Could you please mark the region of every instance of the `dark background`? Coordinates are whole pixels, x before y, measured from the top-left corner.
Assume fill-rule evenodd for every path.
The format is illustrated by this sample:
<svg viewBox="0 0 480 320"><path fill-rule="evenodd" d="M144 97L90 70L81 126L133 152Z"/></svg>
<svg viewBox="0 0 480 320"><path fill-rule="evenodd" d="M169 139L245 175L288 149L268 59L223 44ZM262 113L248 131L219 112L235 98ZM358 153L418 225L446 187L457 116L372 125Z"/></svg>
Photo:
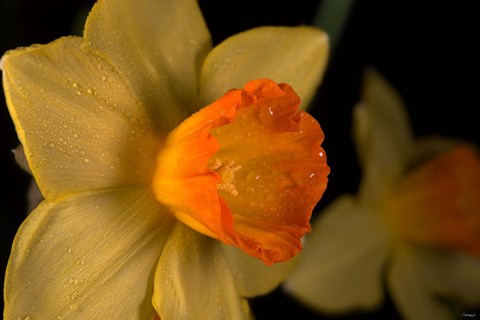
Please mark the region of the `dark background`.
<svg viewBox="0 0 480 320"><path fill-rule="evenodd" d="M345 26L344 33L330 59L330 64L311 111L321 124L326 136L324 147L332 170L328 188L317 209L322 209L337 196L346 192L355 192L360 178L360 174L351 138L351 111L359 96L362 72L366 66L373 66L385 76L400 92L406 102L415 132L419 136L433 133L472 140L480 146L480 131L478 127L478 56L473 52L478 39L478 14L475 18L474 1L447 1L363 0L357 1ZM59 0L30 1L26 0L0 0L0 54L9 49L39 43L47 43L61 36L75 33L83 23L83 18L94 1ZM235 33L260 25L289 25L312 24L318 6L323 0L284 1L246 0L240 2L201 0L200 3L215 44ZM0 203L1 279L4 272L13 238L18 227L25 217L26 203L25 196L29 181L28 175L20 170L14 161L11 150L17 146L18 141L3 98L0 101L0 176L1 180ZM313 314L277 290L270 295L252 300L252 307L258 319L272 318L272 309L283 314L285 319L338 319ZM374 312L342 315L348 319L396 319L395 310L387 300L385 306Z"/></svg>

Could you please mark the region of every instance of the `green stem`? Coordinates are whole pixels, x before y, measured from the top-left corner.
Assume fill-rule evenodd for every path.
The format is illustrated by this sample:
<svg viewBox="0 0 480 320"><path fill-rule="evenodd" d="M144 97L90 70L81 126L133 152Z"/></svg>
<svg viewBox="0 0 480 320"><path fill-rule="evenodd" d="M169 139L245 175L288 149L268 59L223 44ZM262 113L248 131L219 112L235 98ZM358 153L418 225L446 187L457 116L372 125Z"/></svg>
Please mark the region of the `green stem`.
<svg viewBox="0 0 480 320"><path fill-rule="evenodd" d="M355 3L355 0L322 0L319 5L313 21L313 25L320 28L329 34L331 50L331 57L334 54L345 27Z"/></svg>

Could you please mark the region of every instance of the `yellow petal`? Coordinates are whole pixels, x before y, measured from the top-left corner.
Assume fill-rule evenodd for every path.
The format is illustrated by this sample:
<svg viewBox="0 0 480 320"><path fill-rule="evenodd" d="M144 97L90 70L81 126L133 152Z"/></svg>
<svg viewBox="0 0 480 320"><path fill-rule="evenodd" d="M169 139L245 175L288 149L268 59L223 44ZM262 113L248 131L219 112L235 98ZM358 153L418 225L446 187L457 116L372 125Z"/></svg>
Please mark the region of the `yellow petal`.
<svg viewBox="0 0 480 320"><path fill-rule="evenodd" d="M355 135L358 151L362 161L365 161L375 155L369 153L376 150L373 148L387 148L389 144L381 145L373 145L371 139L376 135L387 135L392 148L396 148L398 153L404 153L412 143L413 136L406 107L402 98L394 87L379 73L371 68L365 71L363 81L363 87L361 97L361 102L366 110L361 110L362 108L356 108L354 115ZM357 115L357 112L363 113ZM405 158L399 158L400 161Z"/></svg>
<svg viewBox="0 0 480 320"><path fill-rule="evenodd" d="M243 297L253 297L266 294L280 285L287 277L295 267L297 262L296 257L286 262L278 263L268 266L259 260L249 255L235 247L224 245L222 247L229 265L232 271L238 293Z"/></svg>
<svg viewBox="0 0 480 320"><path fill-rule="evenodd" d="M327 62L329 46L328 37L323 31L309 27L260 27L232 36L214 48L206 59L201 72L200 92L203 104L208 104L212 102L228 90L232 88L240 88L251 79L268 78L278 83L288 83L294 88L302 101L302 108L307 107L321 81Z"/></svg>
<svg viewBox="0 0 480 320"><path fill-rule="evenodd" d="M84 36L94 50L96 50L115 66L139 101L148 109L155 113L155 122L164 130L169 131L188 115L197 110L198 83L200 64L211 47L210 35L195 0L182 0L170 1L148 0L143 1L131 0L105 0L97 2L89 15L85 29Z"/></svg>
<svg viewBox="0 0 480 320"><path fill-rule="evenodd" d="M154 311L151 302L153 291L153 278L156 264L173 221L162 210L154 198L144 190L130 189L120 189L115 191L88 193L65 199L56 204L45 201L30 215L21 227L15 239L6 275L5 290L5 319L23 319L28 316L32 319L151 319Z"/></svg>
<svg viewBox="0 0 480 320"><path fill-rule="evenodd" d="M456 319L459 315L457 314L451 314L447 304L442 302L429 288L425 278L426 274L421 268L419 260L423 257L405 246L401 246L396 250L391 263L390 268L387 273L387 283L394 303L404 320L429 319L449 320Z"/></svg>
<svg viewBox="0 0 480 320"><path fill-rule="evenodd" d="M421 253L423 257L420 262L424 271L424 276L435 295L440 296L447 297L461 303L466 306L476 306L480 305L480 259L469 255L457 252L447 252L439 250L423 250Z"/></svg>
<svg viewBox="0 0 480 320"><path fill-rule="evenodd" d="M358 207L353 196L342 196L326 209L313 224L311 234L307 236L304 248L296 268L285 284L288 293L300 301L321 312L342 312L358 309L371 309L379 306L383 299L382 271L386 262L389 246L389 237L373 214Z"/></svg>
<svg viewBox="0 0 480 320"><path fill-rule="evenodd" d="M413 143L413 136L403 101L396 91L382 76L372 69L368 69L365 73L361 103L354 108L354 137L360 162L363 167L364 176L359 191L360 198L366 205L376 205L385 195L393 183L406 167L411 147Z"/></svg>
<svg viewBox="0 0 480 320"><path fill-rule="evenodd" d="M44 197L52 200L66 194L86 190L107 188L130 185L143 185L149 182L159 144L148 112L139 105L113 67L104 59L94 54L84 45L82 38L62 38L48 45L10 51L2 58L3 66L3 82L8 106L31 169Z"/></svg>
<svg viewBox="0 0 480 320"><path fill-rule="evenodd" d="M232 273L221 249L219 242L201 234L178 222L170 234L162 253L155 275L153 303L161 319L193 319L198 320L225 319L249 319L249 308L247 302L240 297L236 289Z"/></svg>

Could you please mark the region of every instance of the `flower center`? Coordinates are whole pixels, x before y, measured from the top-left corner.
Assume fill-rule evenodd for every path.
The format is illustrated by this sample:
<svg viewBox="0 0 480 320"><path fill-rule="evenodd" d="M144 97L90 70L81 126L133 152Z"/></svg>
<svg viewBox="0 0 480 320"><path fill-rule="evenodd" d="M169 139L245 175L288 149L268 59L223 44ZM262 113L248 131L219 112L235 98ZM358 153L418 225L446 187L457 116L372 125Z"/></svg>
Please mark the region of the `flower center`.
<svg viewBox="0 0 480 320"><path fill-rule="evenodd" d="M243 167L240 165L236 165L234 160L221 161L221 160L217 158L211 163L209 163L207 167L214 172L218 173L221 176L222 180L217 186L217 189L221 191L225 191L229 193L234 196L238 196L238 192L233 182L235 178L235 173Z"/></svg>

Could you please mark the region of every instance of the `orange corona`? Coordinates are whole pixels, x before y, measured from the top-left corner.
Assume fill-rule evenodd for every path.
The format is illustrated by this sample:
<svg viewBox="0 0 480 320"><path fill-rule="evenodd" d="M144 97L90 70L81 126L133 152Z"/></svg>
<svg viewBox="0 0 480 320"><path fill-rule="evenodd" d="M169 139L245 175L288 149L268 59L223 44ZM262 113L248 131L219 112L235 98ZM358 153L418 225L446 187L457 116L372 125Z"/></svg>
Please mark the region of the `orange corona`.
<svg viewBox="0 0 480 320"><path fill-rule="evenodd" d="M267 79L259 79L247 83L243 89L230 90L222 97L188 118L169 135L164 146L158 155L153 187L157 200L168 207L176 218L199 232L237 247L269 264L288 260L301 250L301 237L310 230L309 220L313 209L325 190L330 169L327 165L325 153L321 146L324 135L317 121L306 112L299 110L300 99L289 84L279 84Z"/></svg>

